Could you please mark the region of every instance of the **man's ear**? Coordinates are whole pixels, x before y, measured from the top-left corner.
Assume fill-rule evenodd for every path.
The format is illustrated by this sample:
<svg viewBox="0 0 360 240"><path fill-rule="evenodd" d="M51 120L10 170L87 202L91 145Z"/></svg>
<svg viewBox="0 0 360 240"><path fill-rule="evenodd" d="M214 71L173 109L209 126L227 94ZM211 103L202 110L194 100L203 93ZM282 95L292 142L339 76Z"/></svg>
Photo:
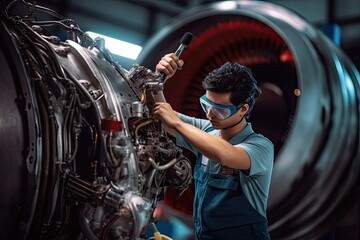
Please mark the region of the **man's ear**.
<svg viewBox="0 0 360 240"><path fill-rule="evenodd" d="M241 114L244 115L249 111L250 106L246 103L247 104L245 104L239 109Z"/></svg>

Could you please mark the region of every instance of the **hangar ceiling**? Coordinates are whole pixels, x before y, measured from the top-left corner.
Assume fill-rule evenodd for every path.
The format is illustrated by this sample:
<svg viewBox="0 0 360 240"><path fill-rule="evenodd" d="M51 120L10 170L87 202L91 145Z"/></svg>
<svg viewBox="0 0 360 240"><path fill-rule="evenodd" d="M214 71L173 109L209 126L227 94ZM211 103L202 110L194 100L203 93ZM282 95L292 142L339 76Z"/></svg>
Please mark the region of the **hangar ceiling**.
<svg viewBox="0 0 360 240"><path fill-rule="evenodd" d="M201 5L221 1L211 0L107 0L88 0L84 1L72 0L42 0L37 3L55 10L66 17L75 20L82 30L95 32L139 45L144 46L148 40L178 15L194 7ZM279 4L292 10L301 15L319 28L326 24L335 24L339 25L341 32L341 37L340 46L349 56L358 68L360 68L360 1L356 0L269 0L268 2ZM118 62L125 67L131 66L131 60L119 58Z"/></svg>

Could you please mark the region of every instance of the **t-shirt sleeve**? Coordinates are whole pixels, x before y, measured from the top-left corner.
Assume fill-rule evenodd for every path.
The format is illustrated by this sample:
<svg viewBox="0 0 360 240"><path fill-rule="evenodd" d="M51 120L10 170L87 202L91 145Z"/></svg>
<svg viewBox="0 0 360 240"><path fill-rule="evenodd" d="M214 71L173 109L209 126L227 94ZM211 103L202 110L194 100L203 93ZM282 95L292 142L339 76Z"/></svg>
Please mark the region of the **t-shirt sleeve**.
<svg viewBox="0 0 360 240"><path fill-rule="evenodd" d="M264 175L266 172L271 170L272 168L274 156L274 147L271 141L264 137L257 137L249 141L247 141L240 144L238 146L242 147L247 153L249 155L251 163L249 174L248 176Z"/></svg>

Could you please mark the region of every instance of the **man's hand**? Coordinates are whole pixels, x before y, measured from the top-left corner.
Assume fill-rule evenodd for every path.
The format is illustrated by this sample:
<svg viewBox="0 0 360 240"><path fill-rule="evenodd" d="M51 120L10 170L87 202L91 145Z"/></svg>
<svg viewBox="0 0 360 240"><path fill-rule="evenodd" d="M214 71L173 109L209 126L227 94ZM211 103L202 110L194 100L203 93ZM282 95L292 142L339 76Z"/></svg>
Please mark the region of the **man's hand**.
<svg viewBox="0 0 360 240"><path fill-rule="evenodd" d="M181 121L178 116L177 114L178 113L174 111L169 103L161 102L156 102L154 106L153 114L154 118L161 120L164 125L168 128L173 129L175 129L176 125L180 123Z"/></svg>
<svg viewBox="0 0 360 240"><path fill-rule="evenodd" d="M162 72L166 74L168 78L172 77L179 68L180 70L184 63L184 61L179 59L174 53L170 53L161 58L161 59L157 65L156 66L156 71L158 72Z"/></svg>

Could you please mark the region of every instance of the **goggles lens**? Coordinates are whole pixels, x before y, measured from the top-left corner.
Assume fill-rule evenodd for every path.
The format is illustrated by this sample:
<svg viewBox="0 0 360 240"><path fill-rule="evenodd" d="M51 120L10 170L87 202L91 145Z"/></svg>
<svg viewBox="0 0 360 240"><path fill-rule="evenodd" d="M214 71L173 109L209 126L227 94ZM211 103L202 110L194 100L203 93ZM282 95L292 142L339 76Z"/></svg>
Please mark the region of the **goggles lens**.
<svg viewBox="0 0 360 240"><path fill-rule="evenodd" d="M234 114L238 111L238 108L234 105L223 105L217 104L207 99L206 95L204 95L200 97L200 103L204 112L207 113L208 113L209 109L215 116L215 117L221 120L223 120L229 117Z"/></svg>

